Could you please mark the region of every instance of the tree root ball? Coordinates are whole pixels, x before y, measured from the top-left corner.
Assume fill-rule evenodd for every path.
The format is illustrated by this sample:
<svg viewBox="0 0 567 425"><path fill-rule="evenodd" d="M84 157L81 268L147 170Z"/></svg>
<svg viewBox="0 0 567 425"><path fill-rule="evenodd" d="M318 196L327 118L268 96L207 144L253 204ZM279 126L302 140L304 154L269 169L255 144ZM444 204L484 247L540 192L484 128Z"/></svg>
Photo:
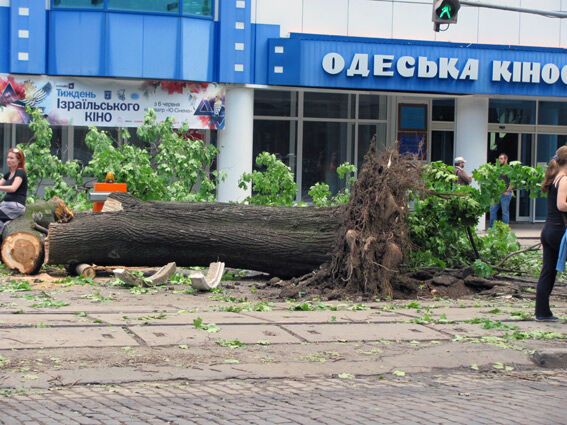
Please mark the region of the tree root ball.
<svg viewBox="0 0 567 425"><path fill-rule="evenodd" d="M301 294L312 294L315 289L328 297L340 295L344 298L360 295L368 297L392 297L395 293L413 291L417 290L417 286L399 279L399 269L410 248L409 234L407 226L408 199L410 191L422 191L421 164L414 156L400 155L397 148L387 150L377 155L373 142L352 191L349 203L344 210L344 221L337 237L337 243L330 262L326 263L316 272L295 280L282 293L283 297Z"/></svg>

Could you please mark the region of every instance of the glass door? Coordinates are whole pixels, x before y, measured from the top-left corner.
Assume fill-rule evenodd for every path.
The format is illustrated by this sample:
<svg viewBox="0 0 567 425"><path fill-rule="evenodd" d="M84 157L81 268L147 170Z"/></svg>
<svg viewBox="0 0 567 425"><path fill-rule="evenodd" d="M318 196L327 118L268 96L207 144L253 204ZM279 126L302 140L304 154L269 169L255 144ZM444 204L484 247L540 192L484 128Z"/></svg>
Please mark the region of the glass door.
<svg viewBox="0 0 567 425"><path fill-rule="evenodd" d="M531 221L531 214L533 201L530 197L528 192L524 190L516 190L515 195L517 199L516 208L516 221L523 222ZM518 151L519 152L518 159L523 165L532 166L532 160L533 134L520 134L518 142L519 142Z"/></svg>
<svg viewBox="0 0 567 425"><path fill-rule="evenodd" d="M525 165L532 166L533 134L527 134L500 132L489 132L487 159L489 163L495 163L500 154L504 153L508 156L509 162L518 161ZM515 190L510 206L510 218L511 222L523 222L532 220L532 206L533 202L526 191L520 190Z"/></svg>
<svg viewBox="0 0 567 425"><path fill-rule="evenodd" d="M550 159L554 156L557 149L567 143L567 135L561 135L541 134L537 136L536 157L536 165L546 166ZM542 222L546 220L547 208L546 198L537 198L534 203L534 222Z"/></svg>

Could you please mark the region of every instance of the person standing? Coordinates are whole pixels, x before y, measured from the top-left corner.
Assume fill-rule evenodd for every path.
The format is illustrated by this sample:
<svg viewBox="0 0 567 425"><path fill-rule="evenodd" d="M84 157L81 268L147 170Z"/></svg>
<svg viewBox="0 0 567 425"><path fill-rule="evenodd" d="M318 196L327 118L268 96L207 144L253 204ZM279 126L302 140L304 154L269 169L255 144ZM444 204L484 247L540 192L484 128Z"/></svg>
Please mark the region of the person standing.
<svg viewBox="0 0 567 425"><path fill-rule="evenodd" d="M553 314L550 308L550 296L556 280L558 258L562 239L564 235L567 221L567 146L562 146L550 162L546 171L544 181L542 185L542 191L547 194L547 217L541 233L541 239L543 251L543 265L537 285L536 294L535 317L536 321L554 322L558 320Z"/></svg>
<svg viewBox="0 0 567 425"><path fill-rule="evenodd" d="M472 177L469 176L464 169L464 168L466 161L463 157L460 156L455 158L454 162L455 168L455 173L458 177L457 184L462 185L470 185L472 181Z"/></svg>
<svg viewBox="0 0 567 425"><path fill-rule="evenodd" d="M509 225L510 217L509 210L512 197L512 188L510 184L510 180L508 176L504 174L502 174L498 177L505 182L506 190L500 195L500 202L490 206L490 211L489 228L492 228L497 218L498 211L501 207L502 211L502 222ZM506 153L501 153L498 158L499 166L504 166L508 164L508 157Z"/></svg>
<svg viewBox="0 0 567 425"><path fill-rule="evenodd" d="M28 183L27 175L25 169L25 156L21 149L16 148L12 148L8 150L6 161L8 167L8 171L0 181L0 192L7 192L2 202L0 202L0 236L6 223L24 214L27 195Z"/></svg>

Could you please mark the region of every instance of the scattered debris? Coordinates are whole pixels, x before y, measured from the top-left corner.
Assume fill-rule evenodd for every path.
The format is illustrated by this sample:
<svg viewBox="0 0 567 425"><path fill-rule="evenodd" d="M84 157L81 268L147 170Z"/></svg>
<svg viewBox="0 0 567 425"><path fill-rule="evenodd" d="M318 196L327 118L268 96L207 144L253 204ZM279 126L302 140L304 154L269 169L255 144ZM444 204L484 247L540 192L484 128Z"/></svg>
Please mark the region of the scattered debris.
<svg viewBox="0 0 567 425"><path fill-rule="evenodd" d="M167 283L172 275L175 274L177 268L175 262L172 262L159 269L155 274L149 277L144 277L141 272L135 272L122 268L113 270L115 276L129 286L140 287L151 287L161 285Z"/></svg>
<svg viewBox="0 0 567 425"><path fill-rule="evenodd" d="M209 291L217 287L221 281L224 271L225 267L225 263L221 262L215 262L210 264L206 277L202 272L195 272L190 275L193 288L198 290L205 291Z"/></svg>

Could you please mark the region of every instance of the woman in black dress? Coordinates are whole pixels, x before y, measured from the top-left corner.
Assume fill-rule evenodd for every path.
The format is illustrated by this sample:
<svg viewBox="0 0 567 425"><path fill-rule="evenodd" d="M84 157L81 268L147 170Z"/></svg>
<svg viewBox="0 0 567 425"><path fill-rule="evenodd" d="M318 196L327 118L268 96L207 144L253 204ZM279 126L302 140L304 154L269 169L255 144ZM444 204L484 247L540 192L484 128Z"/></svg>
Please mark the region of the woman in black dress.
<svg viewBox="0 0 567 425"><path fill-rule="evenodd" d="M553 322L558 320L551 311L549 301L555 282L557 272L556 270L562 238L565 232L567 221L567 146L562 146L550 162L546 172L545 179L542 185L542 190L548 193L547 202L547 214L546 221L541 234L541 239L543 251L543 265L537 286L535 316L537 321Z"/></svg>
<svg viewBox="0 0 567 425"><path fill-rule="evenodd" d="M0 202L0 236L6 223L24 214L27 195L28 183L27 175L25 169L25 156L21 149L16 148L12 148L8 150L6 161L8 167L8 171L0 181L0 192L7 192L2 202Z"/></svg>

